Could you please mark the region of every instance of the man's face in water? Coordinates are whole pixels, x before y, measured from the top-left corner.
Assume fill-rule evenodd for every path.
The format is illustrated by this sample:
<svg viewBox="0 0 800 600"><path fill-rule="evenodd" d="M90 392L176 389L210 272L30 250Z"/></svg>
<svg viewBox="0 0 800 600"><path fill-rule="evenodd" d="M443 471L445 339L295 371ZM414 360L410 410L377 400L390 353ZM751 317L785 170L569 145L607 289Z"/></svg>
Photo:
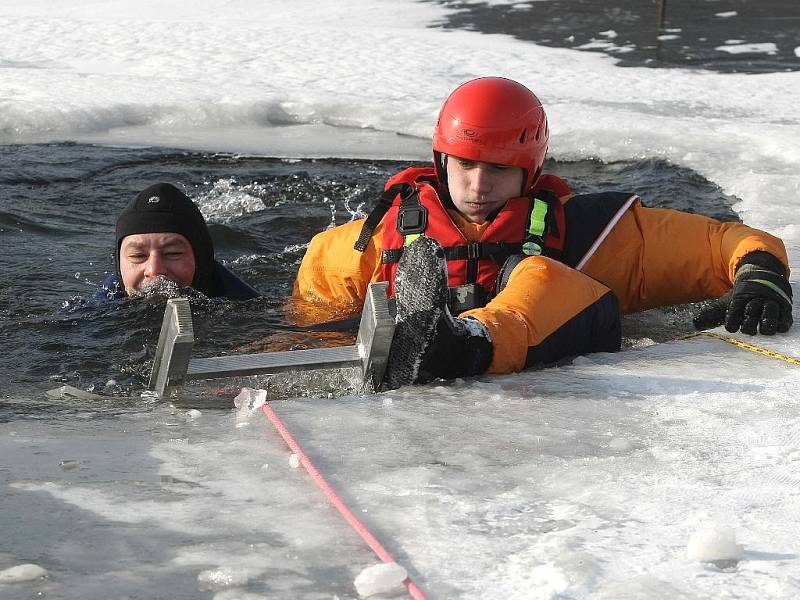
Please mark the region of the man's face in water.
<svg viewBox="0 0 800 600"><path fill-rule="evenodd" d="M141 291L160 278L166 278L184 287L190 286L194 278L196 265L193 250L187 238L177 233L147 233L126 236L122 241L120 249L120 271L125 289L129 295Z"/></svg>
<svg viewBox="0 0 800 600"><path fill-rule="evenodd" d="M479 224L486 222L488 215L500 208L510 199L520 195L523 177L523 168L477 161L447 155L446 163L448 186L451 197L456 208L468 221Z"/></svg>

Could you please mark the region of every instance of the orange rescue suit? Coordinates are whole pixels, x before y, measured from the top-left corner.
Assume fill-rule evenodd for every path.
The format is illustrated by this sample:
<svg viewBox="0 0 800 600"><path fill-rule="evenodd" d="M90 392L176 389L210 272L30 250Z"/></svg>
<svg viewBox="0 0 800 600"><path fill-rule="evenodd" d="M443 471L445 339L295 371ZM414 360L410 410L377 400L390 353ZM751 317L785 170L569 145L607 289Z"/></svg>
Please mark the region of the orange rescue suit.
<svg viewBox="0 0 800 600"><path fill-rule="evenodd" d="M573 268L613 213L623 195L609 192L574 196L568 193L560 196L564 214L560 234L563 247L551 258L546 255L525 257L513 270L505 287L484 306L464 312L459 316L476 318L486 326L492 336L494 355L489 373L517 372L530 365L531 356L547 363L547 355L531 351L546 345L571 319L608 298L610 290L617 297L622 315L658 306L717 298L730 289L740 260L751 251L767 251L789 268L784 245L778 238L738 223L722 223L710 218L669 209L645 208L637 200L622 216L579 273ZM353 248L360 238L365 219L360 219L323 232L313 237L297 275L289 314L303 324L346 318L361 311L368 283L389 279L383 253L385 241L395 235L393 218L383 218L374 228L360 253ZM493 223L476 224L465 221L453 207L442 211L450 220L449 224L436 223L436 227L451 227L461 233L466 244L479 242ZM550 188L562 193L567 188L556 185ZM451 278L450 285L459 285Z"/></svg>

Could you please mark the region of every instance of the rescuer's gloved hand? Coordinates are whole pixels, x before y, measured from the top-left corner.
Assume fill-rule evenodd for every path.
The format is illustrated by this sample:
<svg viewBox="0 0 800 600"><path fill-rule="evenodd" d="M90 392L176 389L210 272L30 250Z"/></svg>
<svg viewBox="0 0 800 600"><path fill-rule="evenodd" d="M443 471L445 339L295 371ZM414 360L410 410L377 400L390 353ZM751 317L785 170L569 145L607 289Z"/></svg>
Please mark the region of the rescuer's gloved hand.
<svg viewBox="0 0 800 600"><path fill-rule="evenodd" d="M448 379L482 374L489 368L493 354L493 347L488 331L478 320L453 318L447 306L448 298L446 262L441 244L430 238L422 236L405 248L399 263L395 280L397 311L396 325L386 369L382 389L393 389L414 383L423 383L438 377Z"/></svg>
<svg viewBox="0 0 800 600"><path fill-rule="evenodd" d="M734 332L740 330L746 334L753 335L758 332L764 335L787 332L793 323L792 312L792 288L784 274L784 267L775 257L768 253L759 251L748 254L742 260L737 270L733 287L727 294L705 306L694 318L695 327L701 330L715 327L724 324L727 331Z"/></svg>
<svg viewBox="0 0 800 600"><path fill-rule="evenodd" d="M445 310L439 318L430 346L424 356L415 383L424 383L437 378L448 379L478 375L484 373L490 366L493 355L493 346L489 332L480 321L470 318L454 318Z"/></svg>

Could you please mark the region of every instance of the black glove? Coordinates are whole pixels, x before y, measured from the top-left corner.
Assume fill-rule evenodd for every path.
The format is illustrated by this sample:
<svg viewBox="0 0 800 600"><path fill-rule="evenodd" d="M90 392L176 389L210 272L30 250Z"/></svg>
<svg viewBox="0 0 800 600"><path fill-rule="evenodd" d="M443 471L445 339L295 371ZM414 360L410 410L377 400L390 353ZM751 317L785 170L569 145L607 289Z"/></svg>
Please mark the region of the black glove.
<svg viewBox="0 0 800 600"><path fill-rule="evenodd" d="M737 270L733 287L727 294L703 307L694 319L694 327L700 330L712 328L724 324L727 331L734 332L740 330L746 334L753 335L758 332L765 336L788 331L792 324L792 288L783 274L784 270L782 263L768 253L759 251L746 255L742 260Z"/></svg>

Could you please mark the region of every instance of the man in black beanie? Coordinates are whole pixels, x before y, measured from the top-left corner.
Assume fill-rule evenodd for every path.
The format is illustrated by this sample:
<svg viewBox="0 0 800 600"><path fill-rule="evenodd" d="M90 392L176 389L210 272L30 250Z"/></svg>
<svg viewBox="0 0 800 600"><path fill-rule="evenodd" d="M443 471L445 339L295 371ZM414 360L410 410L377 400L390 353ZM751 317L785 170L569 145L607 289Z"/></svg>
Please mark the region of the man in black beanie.
<svg viewBox="0 0 800 600"><path fill-rule="evenodd" d="M112 298L139 293L160 280L167 279L183 287L191 287L209 297L223 297L239 300L254 298L260 294L215 260L213 245L205 220L196 205L180 190L168 183L158 183L147 188L128 204L119 216L116 225L115 272L104 282L96 295L97 298Z"/></svg>

